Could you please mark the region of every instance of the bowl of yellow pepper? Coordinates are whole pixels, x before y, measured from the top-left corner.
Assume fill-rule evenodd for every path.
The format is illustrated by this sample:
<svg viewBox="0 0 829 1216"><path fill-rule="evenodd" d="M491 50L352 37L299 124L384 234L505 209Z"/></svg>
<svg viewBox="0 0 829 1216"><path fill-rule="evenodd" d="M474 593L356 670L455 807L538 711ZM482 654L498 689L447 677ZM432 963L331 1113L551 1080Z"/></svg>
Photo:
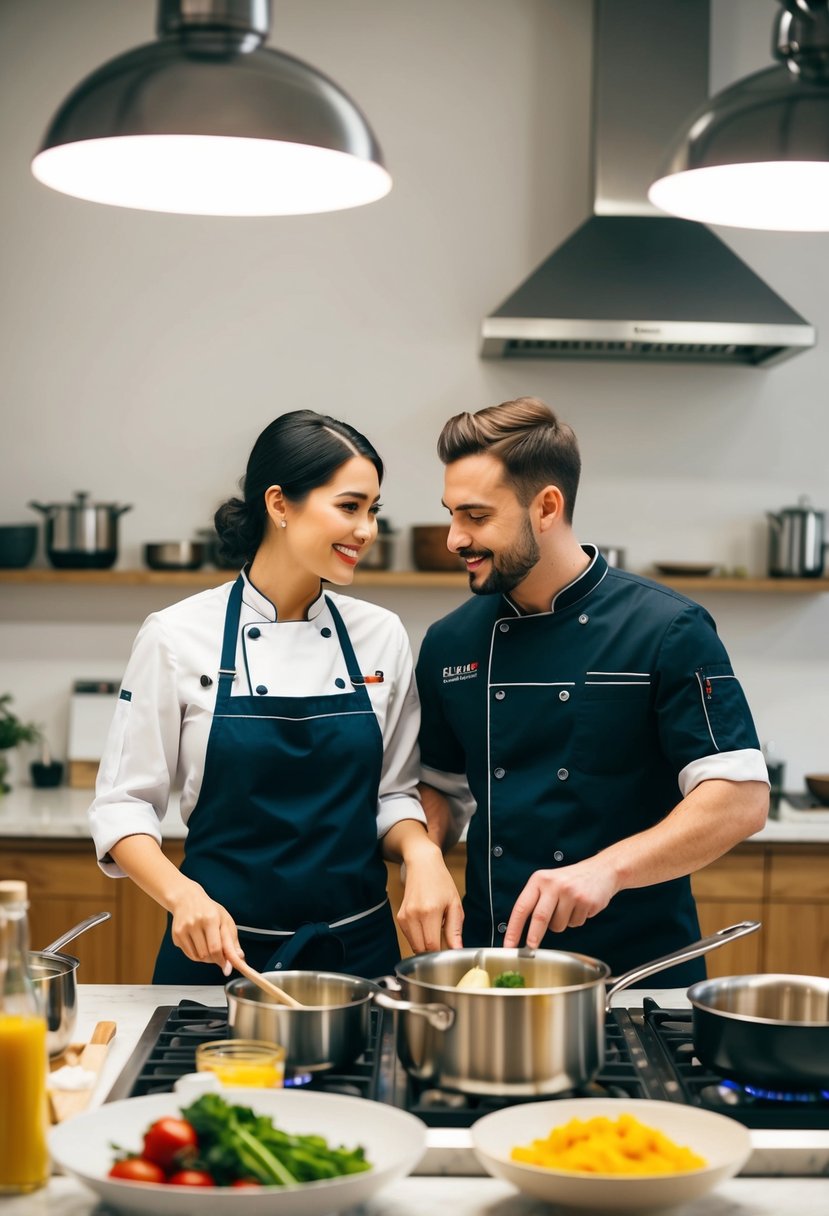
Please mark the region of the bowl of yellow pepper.
<svg viewBox="0 0 829 1216"><path fill-rule="evenodd" d="M743 1125L725 1116L692 1107L650 1100L585 1098L553 1100L506 1107L480 1118L471 1129L474 1151L489 1174L505 1180L535 1198L576 1211L640 1213L675 1208L705 1195L742 1168L751 1153L751 1135Z"/></svg>

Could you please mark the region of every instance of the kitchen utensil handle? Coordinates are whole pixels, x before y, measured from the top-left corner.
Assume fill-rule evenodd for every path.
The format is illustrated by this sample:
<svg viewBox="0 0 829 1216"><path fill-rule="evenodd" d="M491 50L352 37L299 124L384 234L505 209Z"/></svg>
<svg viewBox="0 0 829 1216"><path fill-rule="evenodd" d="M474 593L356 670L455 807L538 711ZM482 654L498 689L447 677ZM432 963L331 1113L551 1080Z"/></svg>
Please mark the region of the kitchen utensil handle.
<svg viewBox="0 0 829 1216"><path fill-rule="evenodd" d="M35 501L29 501L27 505L31 508L48 515L52 509L48 506Z"/></svg>
<svg viewBox="0 0 829 1216"><path fill-rule="evenodd" d="M396 998L381 990L372 994L373 1001L382 1008L393 1012L404 1011L419 1015L425 1018L433 1028L443 1031L448 1030L454 1022L455 1014L451 1007L438 1003L417 1003Z"/></svg>
<svg viewBox="0 0 829 1216"><path fill-rule="evenodd" d="M43 953L55 953L75 938L93 926L111 918L111 912L103 911L89 916L68 930L44 948Z"/></svg>
<svg viewBox="0 0 829 1216"><path fill-rule="evenodd" d="M275 985L264 976L241 959L237 959L235 963L236 970L249 979L281 1004L294 1008L305 1008L303 1004Z"/></svg>
<svg viewBox="0 0 829 1216"><path fill-rule="evenodd" d="M751 921L743 921L722 929L713 934L687 946L627 972L613 982L606 995L606 1011L610 1011L612 998L619 991L642 979L665 969L670 966L694 959L732 941L757 931L761 926L761 922Z"/></svg>

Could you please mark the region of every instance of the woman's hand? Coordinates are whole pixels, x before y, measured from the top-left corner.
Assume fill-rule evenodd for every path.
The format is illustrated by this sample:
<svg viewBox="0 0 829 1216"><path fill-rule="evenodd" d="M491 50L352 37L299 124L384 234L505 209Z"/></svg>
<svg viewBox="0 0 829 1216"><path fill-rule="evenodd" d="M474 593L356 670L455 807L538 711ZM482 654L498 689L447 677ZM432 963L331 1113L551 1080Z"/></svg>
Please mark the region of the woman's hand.
<svg viewBox="0 0 829 1216"><path fill-rule="evenodd" d="M217 964L228 976L236 958L244 957L234 920L223 906L210 898L200 885L190 880L186 880L171 901L169 909L172 915L172 941L191 959L198 962Z"/></svg>
<svg viewBox="0 0 829 1216"><path fill-rule="evenodd" d="M406 867L404 893L397 916L398 923L415 953L441 950L442 936L448 948L454 949L462 946L463 911L459 894L445 863L440 849L427 835L423 825L413 820L404 820L394 825L384 837L385 852L395 860L400 859Z"/></svg>

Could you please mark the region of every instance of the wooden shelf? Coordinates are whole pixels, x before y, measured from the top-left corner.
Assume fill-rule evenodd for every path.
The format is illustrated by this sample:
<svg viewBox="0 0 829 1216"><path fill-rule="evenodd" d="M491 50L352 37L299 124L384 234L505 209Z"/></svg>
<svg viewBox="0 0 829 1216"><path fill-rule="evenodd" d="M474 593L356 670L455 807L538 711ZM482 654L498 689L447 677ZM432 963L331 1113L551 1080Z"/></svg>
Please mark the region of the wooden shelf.
<svg viewBox="0 0 829 1216"><path fill-rule="evenodd" d="M62 585L123 587L138 586L180 587L184 589L200 590L217 586L235 578L234 571L210 569L191 571L157 571L146 569L86 570L61 570L50 568L0 569L0 584L33 586ZM693 577L657 578L658 582L682 592L764 593L790 595L795 594L829 594L829 577L816 579L728 577ZM386 571L365 570L357 573L355 581L356 586L423 589L432 588L466 588L468 579L464 572Z"/></svg>

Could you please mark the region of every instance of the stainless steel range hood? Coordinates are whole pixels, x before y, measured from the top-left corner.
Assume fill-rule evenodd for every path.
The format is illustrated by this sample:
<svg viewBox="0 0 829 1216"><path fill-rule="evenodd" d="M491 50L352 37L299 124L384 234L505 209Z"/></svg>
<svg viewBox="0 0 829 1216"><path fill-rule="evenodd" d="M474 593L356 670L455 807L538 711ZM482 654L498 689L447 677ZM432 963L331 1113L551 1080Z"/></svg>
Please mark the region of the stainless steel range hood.
<svg viewBox="0 0 829 1216"><path fill-rule="evenodd" d="M482 354L487 357L613 359L725 363L768 366L815 345L816 331L705 225L664 216L648 202L646 192L679 126L708 95L709 0L594 0L593 135L594 213L482 323Z"/></svg>

